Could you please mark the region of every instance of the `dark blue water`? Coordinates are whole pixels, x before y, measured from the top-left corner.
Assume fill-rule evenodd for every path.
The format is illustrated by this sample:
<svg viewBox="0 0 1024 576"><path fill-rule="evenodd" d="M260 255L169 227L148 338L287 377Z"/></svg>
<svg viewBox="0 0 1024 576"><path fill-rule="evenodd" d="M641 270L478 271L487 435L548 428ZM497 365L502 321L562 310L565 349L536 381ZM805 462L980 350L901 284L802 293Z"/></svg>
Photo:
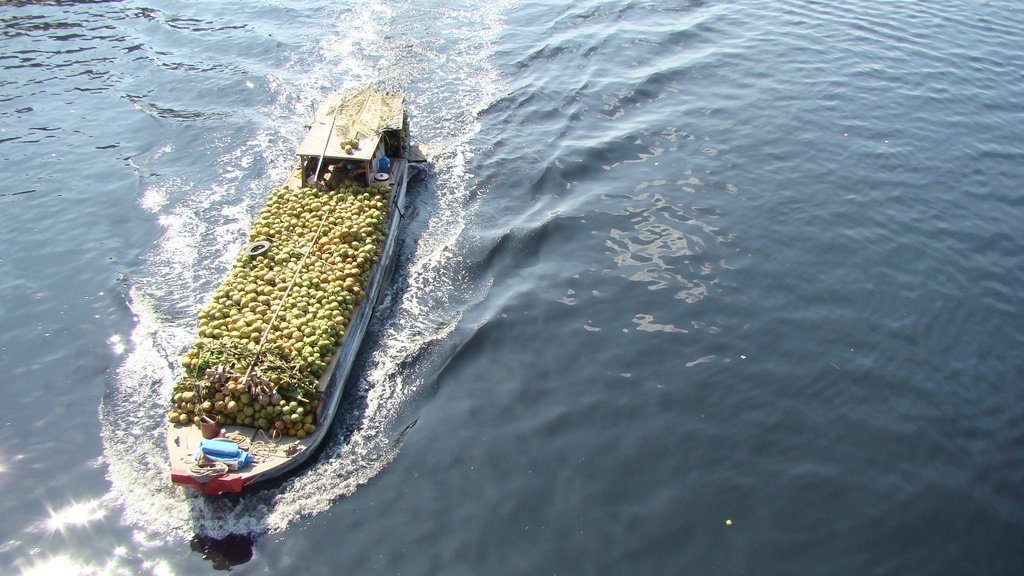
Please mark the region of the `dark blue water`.
<svg viewBox="0 0 1024 576"><path fill-rule="evenodd" d="M0 486L0 562L14 574L197 574L228 568L242 574L1023 574L1024 566L1024 253L1024 7L1012 1L870 2L447 2L158 2L8 2L0 6ZM430 145L433 163L413 173L397 276L373 323L328 445L313 464L286 480L240 498L209 500L169 486L162 438L164 406L201 307L224 276L270 188L283 180L312 109L328 92L371 81L407 91L414 135Z"/></svg>

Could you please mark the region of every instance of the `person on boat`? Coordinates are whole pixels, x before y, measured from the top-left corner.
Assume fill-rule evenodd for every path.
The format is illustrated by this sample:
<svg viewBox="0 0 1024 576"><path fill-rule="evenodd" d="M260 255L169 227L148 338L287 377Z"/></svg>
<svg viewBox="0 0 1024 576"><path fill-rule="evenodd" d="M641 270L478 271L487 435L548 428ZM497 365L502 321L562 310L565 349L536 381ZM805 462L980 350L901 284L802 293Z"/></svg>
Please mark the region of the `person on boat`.
<svg viewBox="0 0 1024 576"><path fill-rule="evenodd" d="M367 171L366 167L363 163L355 162L348 162L345 164L344 177L346 180L350 180L355 184L362 186L366 186L366 181Z"/></svg>
<svg viewBox="0 0 1024 576"><path fill-rule="evenodd" d="M306 184L311 187L322 185L326 186L328 180L332 174L332 169L335 163L327 162L323 162L319 159L314 157L310 159L306 173Z"/></svg>
<svg viewBox="0 0 1024 576"><path fill-rule="evenodd" d="M316 171L317 161L315 158L311 158L307 163L304 173L305 175L305 183L309 186L313 186L316 182Z"/></svg>
<svg viewBox="0 0 1024 576"><path fill-rule="evenodd" d="M325 177L325 183L327 190L336 190L342 183L344 179L345 170L343 170L341 165L335 163L328 167Z"/></svg>

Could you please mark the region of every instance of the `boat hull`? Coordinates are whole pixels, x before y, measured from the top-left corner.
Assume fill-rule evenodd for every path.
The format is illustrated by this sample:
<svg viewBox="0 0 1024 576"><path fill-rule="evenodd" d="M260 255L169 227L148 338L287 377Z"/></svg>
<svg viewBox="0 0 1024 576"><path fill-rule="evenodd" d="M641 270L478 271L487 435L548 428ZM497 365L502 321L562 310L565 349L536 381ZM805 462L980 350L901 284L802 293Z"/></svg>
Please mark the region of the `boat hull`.
<svg viewBox="0 0 1024 576"><path fill-rule="evenodd" d="M222 432L240 434L248 439L255 454L258 450L257 462L218 477L207 479L193 475L189 468L194 463L203 436L199 426L192 424L185 425L169 424L167 432L167 445L170 458L170 477L173 484L195 489L207 495L242 492L252 485L278 477L297 468L312 457L329 432L331 424L337 412L345 387L376 305L383 295L396 257L399 232L407 187L408 163L405 159L396 158L391 160L392 170L389 185L392 189L387 234L382 245L381 255L372 269L364 298L355 311L343 341L333 356L319 383L320 396L316 431L303 439L273 440L260 430L243 426L227 426ZM293 188L301 186L302 170L300 165L284 185Z"/></svg>

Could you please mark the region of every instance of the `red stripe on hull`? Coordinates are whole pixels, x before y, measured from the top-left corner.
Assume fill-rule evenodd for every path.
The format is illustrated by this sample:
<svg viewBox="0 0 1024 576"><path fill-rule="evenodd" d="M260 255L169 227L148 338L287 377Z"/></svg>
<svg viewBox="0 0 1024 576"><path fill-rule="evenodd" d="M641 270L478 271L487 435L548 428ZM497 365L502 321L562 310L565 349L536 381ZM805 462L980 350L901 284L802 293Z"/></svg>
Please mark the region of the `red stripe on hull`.
<svg viewBox="0 0 1024 576"><path fill-rule="evenodd" d="M209 495L217 495L225 493L239 493L254 478L241 476L236 474L230 474L212 479L206 482L199 482L187 473L179 470L171 470L171 479L172 483L198 490L203 493Z"/></svg>

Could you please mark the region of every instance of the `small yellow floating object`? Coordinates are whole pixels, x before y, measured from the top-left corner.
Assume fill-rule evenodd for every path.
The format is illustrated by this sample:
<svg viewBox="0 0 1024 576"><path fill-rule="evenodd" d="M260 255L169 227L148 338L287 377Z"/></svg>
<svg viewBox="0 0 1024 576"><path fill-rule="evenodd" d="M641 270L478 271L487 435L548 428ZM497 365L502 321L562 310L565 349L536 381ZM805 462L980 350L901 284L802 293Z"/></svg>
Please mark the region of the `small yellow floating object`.
<svg viewBox="0 0 1024 576"><path fill-rule="evenodd" d="M731 526L733 523L731 519L727 519L725 522L725 523L727 526Z"/></svg>

